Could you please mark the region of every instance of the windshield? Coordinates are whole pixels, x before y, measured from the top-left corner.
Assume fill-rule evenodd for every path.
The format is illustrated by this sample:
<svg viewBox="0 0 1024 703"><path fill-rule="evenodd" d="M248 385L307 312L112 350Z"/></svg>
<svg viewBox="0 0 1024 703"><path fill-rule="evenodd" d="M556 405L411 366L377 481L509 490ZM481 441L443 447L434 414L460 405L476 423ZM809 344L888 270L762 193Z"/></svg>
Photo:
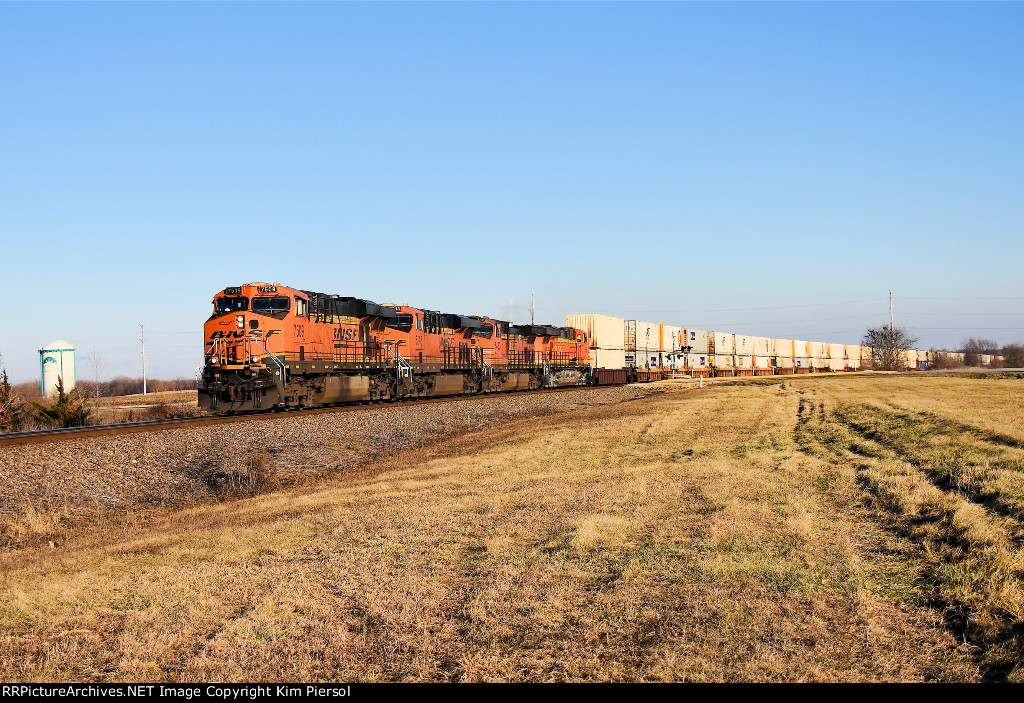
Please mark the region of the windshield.
<svg viewBox="0 0 1024 703"><path fill-rule="evenodd" d="M223 297L215 300L215 311L220 314L237 311L244 311L248 309L248 298L244 297Z"/></svg>
<svg viewBox="0 0 1024 703"><path fill-rule="evenodd" d="M481 327L476 329L473 333L474 335L489 338L493 335L494 326L490 323L484 323Z"/></svg>
<svg viewBox="0 0 1024 703"><path fill-rule="evenodd" d="M252 299L252 310L256 312L287 312L290 307L290 298L282 296L276 296L274 297L259 297Z"/></svg>

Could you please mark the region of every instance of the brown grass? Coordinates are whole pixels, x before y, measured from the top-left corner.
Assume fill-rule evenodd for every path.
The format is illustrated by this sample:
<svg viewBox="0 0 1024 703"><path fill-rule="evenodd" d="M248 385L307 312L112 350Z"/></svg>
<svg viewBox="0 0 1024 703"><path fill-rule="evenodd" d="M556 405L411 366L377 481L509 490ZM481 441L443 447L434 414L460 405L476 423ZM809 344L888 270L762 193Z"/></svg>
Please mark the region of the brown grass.
<svg viewBox="0 0 1024 703"><path fill-rule="evenodd" d="M278 680L284 678L375 680L628 680L767 681L970 680L1019 677L1013 627L1020 628L1017 496L1011 474L1018 433L1019 382L873 376L679 390L624 404L529 420L474 433L439 447L399 454L334 481L236 500L274 474L270 459L253 454L238 465L211 467L231 488L217 505L170 513L148 525L82 535L64 546L5 555L0 586L0 678L7 680ZM934 469L933 458L963 445L971 457L948 469ZM964 406L987 410L977 424ZM925 433L910 434L921 417L929 423ZM868 436L878 424L890 423L879 437Z"/></svg>

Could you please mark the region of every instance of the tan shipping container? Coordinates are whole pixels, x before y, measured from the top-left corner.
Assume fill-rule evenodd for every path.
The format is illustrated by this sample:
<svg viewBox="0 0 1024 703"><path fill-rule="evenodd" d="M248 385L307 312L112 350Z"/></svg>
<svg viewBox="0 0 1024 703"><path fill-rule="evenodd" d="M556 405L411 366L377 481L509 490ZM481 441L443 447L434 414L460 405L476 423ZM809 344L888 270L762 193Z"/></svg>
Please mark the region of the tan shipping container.
<svg viewBox="0 0 1024 703"><path fill-rule="evenodd" d="M772 339L772 347L771 356L786 357L792 358L794 355L794 340L778 338Z"/></svg>
<svg viewBox="0 0 1024 703"><path fill-rule="evenodd" d="M613 349L591 348L590 353L591 366L595 368L620 369L625 367L625 352L621 349Z"/></svg>
<svg viewBox="0 0 1024 703"><path fill-rule="evenodd" d="M771 338L755 336L752 338L753 354L763 356L773 356L773 341Z"/></svg>
<svg viewBox="0 0 1024 703"><path fill-rule="evenodd" d="M802 340L793 340L793 347L794 345L793 356L796 358L809 358L814 355L810 353L810 342Z"/></svg>
<svg viewBox="0 0 1024 703"><path fill-rule="evenodd" d="M826 343L827 356L831 359L845 359L845 345L836 343Z"/></svg>
<svg viewBox="0 0 1024 703"><path fill-rule="evenodd" d="M587 335L591 347L614 349L624 349L624 341L625 320L621 318L595 314L577 314L573 315L566 315L566 325L584 331Z"/></svg>
<svg viewBox="0 0 1024 703"><path fill-rule="evenodd" d="M771 360L771 356L754 356L754 367L760 369L767 369L772 368Z"/></svg>

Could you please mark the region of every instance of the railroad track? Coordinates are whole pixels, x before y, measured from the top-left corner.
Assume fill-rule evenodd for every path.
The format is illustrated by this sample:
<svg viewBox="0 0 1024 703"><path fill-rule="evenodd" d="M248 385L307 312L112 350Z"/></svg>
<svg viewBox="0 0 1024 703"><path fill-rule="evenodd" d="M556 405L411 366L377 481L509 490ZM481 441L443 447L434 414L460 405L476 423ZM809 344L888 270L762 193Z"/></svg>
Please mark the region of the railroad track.
<svg viewBox="0 0 1024 703"><path fill-rule="evenodd" d="M384 405L408 406L435 403L446 403L462 400L523 394L554 393L587 388L581 385L561 388L535 389L510 393L449 396L444 397L370 402L294 410L272 410L233 415L216 415L141 421L80 427L25 431L0 434L0 447L34 444L65 440L139 433L248 421L270 421L284 418L342 412L356 412Z"/></svg>

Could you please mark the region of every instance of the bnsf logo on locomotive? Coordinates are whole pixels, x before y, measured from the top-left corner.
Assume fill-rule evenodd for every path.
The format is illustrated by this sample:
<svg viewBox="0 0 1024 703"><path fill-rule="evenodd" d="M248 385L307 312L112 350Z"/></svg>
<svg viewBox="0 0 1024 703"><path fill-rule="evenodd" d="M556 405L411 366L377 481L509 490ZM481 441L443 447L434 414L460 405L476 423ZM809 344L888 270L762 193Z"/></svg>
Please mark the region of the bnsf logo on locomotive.
<svg viewBox="0 0 1024 703"><path fill-rule="evenodd" d="M219 330L213 332L210 336L210 340L223 339L241 339L246 337L247 333L242 330ZM258 330L253 330L248 333L248 337L258 337L262 336L262 332Z"/></svg>

